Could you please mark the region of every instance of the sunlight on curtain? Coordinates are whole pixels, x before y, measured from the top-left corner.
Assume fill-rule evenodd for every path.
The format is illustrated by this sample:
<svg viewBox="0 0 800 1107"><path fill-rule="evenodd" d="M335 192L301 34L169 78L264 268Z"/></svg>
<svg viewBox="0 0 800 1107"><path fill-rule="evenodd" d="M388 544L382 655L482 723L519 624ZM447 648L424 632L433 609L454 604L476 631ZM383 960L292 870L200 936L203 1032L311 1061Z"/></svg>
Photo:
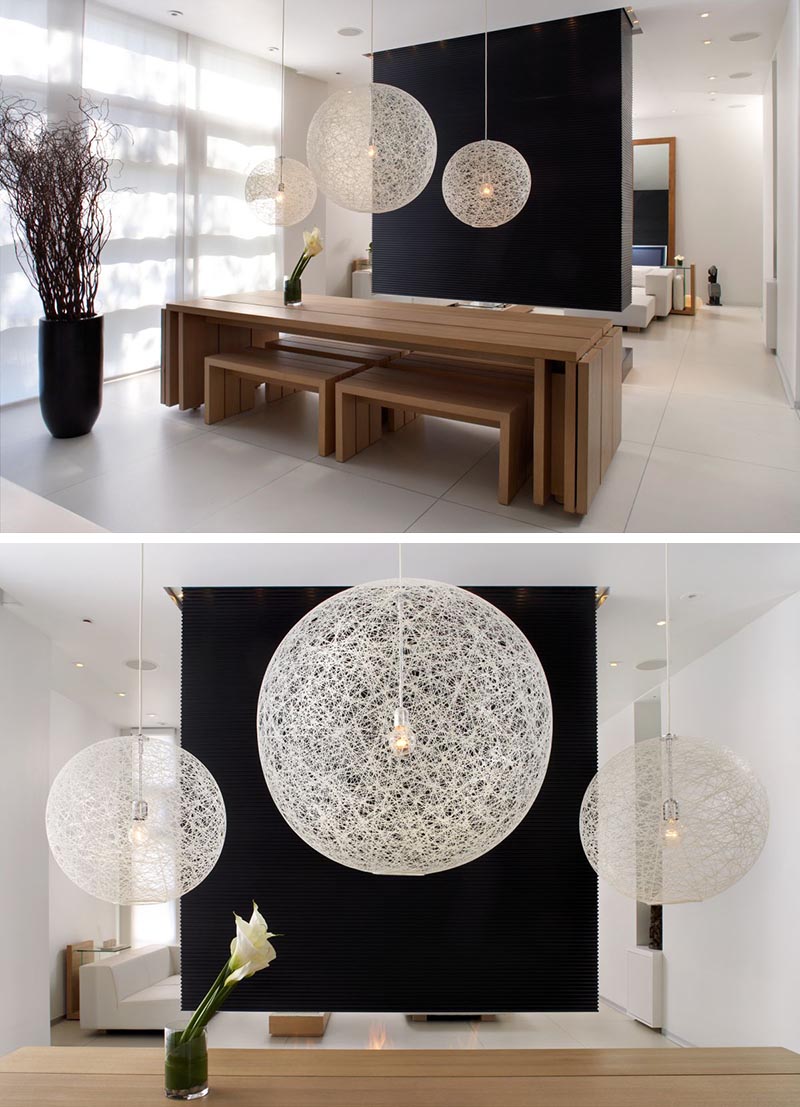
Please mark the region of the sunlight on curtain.
<svg viewBox="0 0 800 1107"><path fill-rule="evenodd" d="M66 67L74 67L72 89L83 88L92 99L108 101L110 119L127 129L116 151L119 161L108 198L113 230L104 254L97 309L105 315L105 378L158 366L160 358L160 309L167 300L276 287L279 243L276 234L251 216L243 200L244 180L249 169L274 150L279 122L279 69L274 64L158 25L89 0L86 5L82 51L55 20L61 4L46 0L26 0L21 15L18 0L0 0L0 64L4 91L30 96L44 107L55 83L70 88ZM5 211L0 226L0 403L37 395L37 321L41 314L40 302L17 265ZM72 12L81 7L70 0Z"/></svg>

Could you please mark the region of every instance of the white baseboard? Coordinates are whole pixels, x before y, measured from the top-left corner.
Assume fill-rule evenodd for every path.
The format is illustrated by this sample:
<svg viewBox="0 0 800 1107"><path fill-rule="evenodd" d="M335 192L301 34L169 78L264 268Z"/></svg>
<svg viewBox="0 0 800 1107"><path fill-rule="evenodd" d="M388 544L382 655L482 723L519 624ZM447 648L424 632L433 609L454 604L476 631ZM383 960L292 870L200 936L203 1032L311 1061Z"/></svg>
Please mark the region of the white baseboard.
<svg viewBox="0 0 800 1107"><path fill-rule="evenodd" d="M691 1043L677 1036L662 1028L659 1033L675 1044L683 1048L694 1048ZM598 997L606 1004L627 1017L628 1013L625 1007L603 996Z"/></svg>
<svg viewBox="0 0 800 1107"><path fill-rule="evenodd" d="M775 358L782 383L788 399L791 406L800 410L800 398L795 399L793 385L791 382L790 376L779 355L775 353Z"/></svg>

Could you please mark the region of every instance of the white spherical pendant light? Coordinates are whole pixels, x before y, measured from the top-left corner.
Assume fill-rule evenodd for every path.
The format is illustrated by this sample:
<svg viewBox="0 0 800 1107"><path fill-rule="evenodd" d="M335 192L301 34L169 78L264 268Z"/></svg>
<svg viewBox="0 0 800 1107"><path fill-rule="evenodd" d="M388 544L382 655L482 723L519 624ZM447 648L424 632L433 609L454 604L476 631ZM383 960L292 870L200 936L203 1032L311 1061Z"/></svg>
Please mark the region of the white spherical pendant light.
<svg viewBox="0 0 800 1107"><path fill-rule="evenodd" d="M46 808L47 835L54 858L67 877L82 890L99 899L120 905L164 902L181 896L201 883L217 863L225 839L226 817L221 791L212 775L197 758L165 738L143 737L140 790L139 737L135 735L104 740L81 750L61 769L52 786Z"/></svg>
<svg viewBox="0 0 800 1107"><path fill-rule="evenodd" d="M595 776L585 794L580 815L580 836L588 859L598 874L622 894L649 904L672 904L705 900L723 891L743 877L755 863L765 843L769 821L767 797L764 788L748 764L730 750L691 738L667 736L640 742L616 755Z"/></svg>
<svg viewBox="0 0 800 1107"><path fill-rule="evenodd" d="M434 125L423 105L411 95L396 87L379 83L333 93L318 109L309 128L307 144L308 163L321 191L338 205L351 211L378 213L393 211L408 204L422 192L431 178L436 163L437 141Z"/></svg>
<svg viewBox="0 0 800 1107"><path fill-rule="evenodd" d="M317 187L312 174L308 167L301 162L284 156L283 150L285 115L285 75L284 52L286 19L285 14L285 0L282 3L281 44L281 107L279 153L274 157L263 160L248 174L245 185L245 199L252 213L263 222L275 227L289 227L306 220L317 200Z"/></svg>
<svg viewBox="0 0 800 1107"><path fill-rule="evenodd" d="M668 545L664 549L664 583L666 667L666 735L638 742L611 758L597 773L584 794L579 820L580 838L588 860L597 873L622 894L648 904L673 904L701 901L715 896L741 879L755 863L765 843L769 821L767 794L751 767L731 750L694 738L678 737L672 732L671 681L671 629Z"/></svg>
<svg viewBox="0 0 800 1107"><path fill-rule="evenodd" d="M453 215L467 225L478 228L493 228L509 222L525 207L531 191L531 175L529 167L523 156L514 148L507 144L487 139L472 143L457 150L448 162L443 175L442 190L446 205Z"/></svg>
<svg viewBox="0 0 800 1107"><path fill-rule="evenodd" d="M252 212L263 222L273 226L284 227L292 226L306 219L315 205L317 197L317 187L312 174L306 165L293 159L280 156L260 162L248 175L245 186L245 198Z"/></svg>
<svg viewBox="0 0 800 1107"><path fill-rule="evenodd" d="M347 590L318 605L291 630L275 652L264 677L258 704L258 739L262 768L273 800L290 827L314 849L342 865L374 873L418 876L460 866L485 854L515 829L535 801L546 772L551 745L552 713L548 684L534 649L516 625L495 607L463 589L430 580L387 581L367 583Z"/></svg>
<svg viewBox="0 0 800 1107"><path fill-rule="evenodd" d="M530 197L531 187L531 172L526 160L518 150L508 144L488 139L488 0L485 0L484 63L484 137L457 150L448 161L442 177L442 193L446 206L454 216L466 225L477 228L495 228L509 222L521 212Z"/></svg>

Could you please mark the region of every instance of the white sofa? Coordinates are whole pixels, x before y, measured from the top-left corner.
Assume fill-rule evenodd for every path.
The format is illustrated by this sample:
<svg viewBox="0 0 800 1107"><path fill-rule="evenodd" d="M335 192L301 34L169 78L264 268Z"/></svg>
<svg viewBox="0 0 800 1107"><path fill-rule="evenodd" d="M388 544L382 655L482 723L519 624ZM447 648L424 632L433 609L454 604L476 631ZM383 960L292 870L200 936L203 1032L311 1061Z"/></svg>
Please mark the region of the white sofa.
<svg viewBox="0 0 800 1107"><path fill-rule="evenodd" d="M130 950L108 958L83 965L80 969L80 1026L87 1029L161 1029L180 1015L180 950L178 946L155 945Z"/></svg>
<svg viewBox="0 0 800 1107"><path fill-rule="evenodd" d="M639 266L632 266L632 288L644 289L646 294L655 297L655 315L662 319L670 314L673 304L673 274L672 270L653 267Z"/></svg>

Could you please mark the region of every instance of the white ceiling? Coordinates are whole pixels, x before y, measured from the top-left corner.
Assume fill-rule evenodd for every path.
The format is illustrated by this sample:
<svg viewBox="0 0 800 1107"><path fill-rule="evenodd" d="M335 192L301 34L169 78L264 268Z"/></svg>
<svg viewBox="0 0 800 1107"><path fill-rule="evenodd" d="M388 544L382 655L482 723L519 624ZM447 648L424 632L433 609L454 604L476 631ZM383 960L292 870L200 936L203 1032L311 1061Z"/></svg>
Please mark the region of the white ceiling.
<svg viewBox="0 0 800 1107"><path fill-rule="evenodd" d="M634 38L634 112L637 117L711 113L762 92L788 0L708 0L707 6L699 0L642 0L634 5L644 33ZM327 82L355 82L368 80L369 0L287 0L286 63L305 74ZM280 0L172 0L184 13L178 18L170 17L167 0L110 0L112 6L242 50L277 59L268 49L280 43ZM484 0L375 0L375 50L387 49L482 32L484 25ZM493 30L610 9L609 0L490 0L489 19ZM731 43L728 36L754 30L762 36L753 42ZM364 34L345 38L336 32L347 26L363 28ZM730 73L751 71L752 78L731 80ZM712 87L718 94L716 105L706 95ZM709 19L699 18L704 9L710 12ZM702 45L705 38L713 39L711 47Z"/></svg>
<svg viewBox="0 0 800 1107"><path fill-rule="evenodd" d="M100 539L89 543L6 543L0 553L0 589L15 602L8 610L43 631L55 644L54 686L122 727L136 724L136 673L124 666L137 649L138 546ZM450 543L404 542L404 574L472 585L595 585L611 587L611 597L598 613L599 707L603 720L656 685L664 673L637 671L639 661L664 657L664 630L656 625L663 616L663 547L657 544L559 542L470 544L459 539ZM396 575L397 546L385 543L151 543L146 546L145 656L160 667L144 677L145 724L177 726L180 708L180 612L163 591L165 586L257 586L349 584ZM674 658L678 668L709 650L800 587L800 551L795 544L679 544L671 547ZM696 599L680 599L689 592L701 593Z"/></svg>

